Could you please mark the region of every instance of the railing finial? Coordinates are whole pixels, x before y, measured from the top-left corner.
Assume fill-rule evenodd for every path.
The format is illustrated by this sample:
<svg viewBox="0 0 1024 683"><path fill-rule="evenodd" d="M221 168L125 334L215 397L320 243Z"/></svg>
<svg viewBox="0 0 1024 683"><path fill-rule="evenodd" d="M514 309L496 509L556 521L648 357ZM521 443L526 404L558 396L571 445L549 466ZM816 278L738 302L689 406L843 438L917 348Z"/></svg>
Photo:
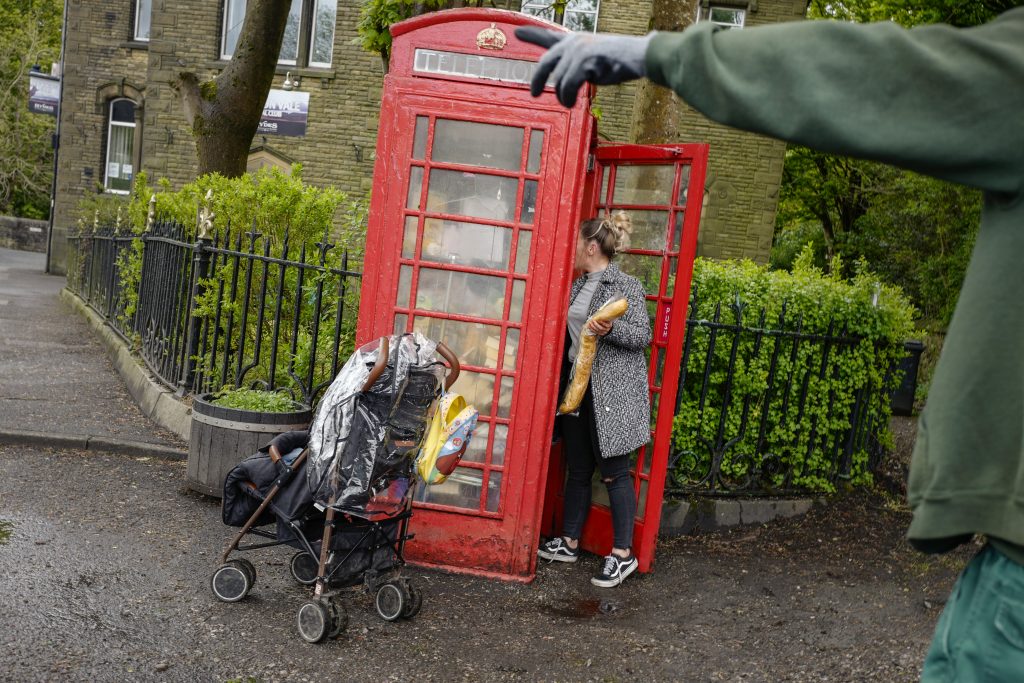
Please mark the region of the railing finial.
<svg viewBox="0 0 1024 683"><path fill-rule="evenodd" d="M117 209L115 221L114 233L115 235L119 234L122 220L122 207L119 205Z"/></svg>
<svg viewBox="0 0 1024 683"><path fill-rule="evenodd" d="M149 200L145 232L149 232L152 228L155 217L156 196L154 192Z"/></svg>
<svg viewBox="0 0 1024 683"><path fill-rule="evenodd" d="M203 201L199 221L197 238L201 240L209 240L215 214L212 210L212 204L213 194L212 189L208 189Z"/></svg>

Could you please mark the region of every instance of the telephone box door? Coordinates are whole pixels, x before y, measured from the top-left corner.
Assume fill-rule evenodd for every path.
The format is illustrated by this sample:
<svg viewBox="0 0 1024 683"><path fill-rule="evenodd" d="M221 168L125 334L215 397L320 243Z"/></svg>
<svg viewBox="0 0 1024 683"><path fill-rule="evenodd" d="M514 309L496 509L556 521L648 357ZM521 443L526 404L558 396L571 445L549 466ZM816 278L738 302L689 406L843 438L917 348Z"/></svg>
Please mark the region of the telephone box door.
<svg viewBox="0 0 1024 683"><path fill-rule="evenodd" d="M595 171L588 177L588 206L583 207L584 216L595 216L622 209L629 213L634 223L630 249L616 258L622 271L639 279L646 290L649 315L652 321L653 339L648 351L652 441L634 453L633 477L637 501L633 546L641 572L651 571L660 521L693 266L705 181L707 150L706 144L654 145L605 145L597 147ZM598 476L594 476L593 505L581 540L584 550L606 555L612 545L612 525L607 493ZM564 461L560 445L553 448L545 510L546 531L553 536L561 532Z"/></svg>

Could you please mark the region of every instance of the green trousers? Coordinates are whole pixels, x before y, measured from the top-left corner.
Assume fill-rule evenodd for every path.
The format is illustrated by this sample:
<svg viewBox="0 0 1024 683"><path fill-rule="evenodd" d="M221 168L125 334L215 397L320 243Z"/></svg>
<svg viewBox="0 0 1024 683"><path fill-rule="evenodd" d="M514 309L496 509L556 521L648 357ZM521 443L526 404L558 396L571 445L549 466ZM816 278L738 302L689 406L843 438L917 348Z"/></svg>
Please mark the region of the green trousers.
<svg viewBox="0 0 1024 683"><path fill-rule="evenodd" d="M1024 566L1011 560L988 544L970 561L957 581L937 624L933 640L924 664L921 683L1021 683L1024 679Z"/></svg>

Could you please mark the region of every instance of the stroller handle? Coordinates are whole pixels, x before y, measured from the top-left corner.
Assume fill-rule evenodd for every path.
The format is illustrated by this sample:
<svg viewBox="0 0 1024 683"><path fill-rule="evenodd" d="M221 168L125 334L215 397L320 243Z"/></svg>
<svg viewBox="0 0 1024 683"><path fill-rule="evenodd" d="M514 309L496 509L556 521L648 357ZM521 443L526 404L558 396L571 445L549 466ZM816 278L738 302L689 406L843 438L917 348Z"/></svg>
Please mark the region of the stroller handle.
<svg viewBox="0 0 1024 683"><path fill-rule="evenodd" d="M385 336L381 336L377 360L370 372L366 381L361 389L362 392L367 392L373 385L385 370L389 357L389 339ZM449 363L451 370L445 381L445 391L449 390L460 374L461 366L455 354L443 342L439 342L436 347L438 354Z"/></svg>
<svg viewBox="0 0 1024 683"><path fill-rule="evenodd" d="M368 377L360 392L368 392L373 385L384 371L387 365L389 357L389 340L387 336L381 336L377 360L370 372Z"/></svg>
<svg viewBox="0 0 1024 683"><path fill-rule="evenodd" d="M377 355L377 361L371 370L370 375L360 391L367 392L384 373L390 351L390 345L387 337L381 337L381 343ZM459 359L453 351L442 342L437 342L437 354L449 362L452 372L444 378L444 391L449 390L459 377L462 367L459 363Z"/></svg>
<svg viewBox="0 0 1024 683"><path fill-rule="evenodd" d="M460 373L461 367L456 355L443 342L439 342L436 347L438 354L442 356L449 364L451 368L451 372L447 375L445 383L445 391L449 390L451 386L455 383Z"/></svg>

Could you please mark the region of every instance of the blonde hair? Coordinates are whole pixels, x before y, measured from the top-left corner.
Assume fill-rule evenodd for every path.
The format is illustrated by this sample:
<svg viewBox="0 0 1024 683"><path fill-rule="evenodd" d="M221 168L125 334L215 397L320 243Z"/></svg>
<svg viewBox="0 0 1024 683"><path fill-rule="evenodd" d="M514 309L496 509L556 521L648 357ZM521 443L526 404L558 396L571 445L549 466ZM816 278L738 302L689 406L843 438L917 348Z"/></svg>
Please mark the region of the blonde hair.
<svg viewBox="0 0 1024 683"><path fill-rule="evenodd" d="M588 220L583 222L580 229L581 235L585 241L595 241L607 258L612 259L617 254L629 248L630 242L630 235L633 229L631 218L625 211L619 210L608 216Z"/></svg>

